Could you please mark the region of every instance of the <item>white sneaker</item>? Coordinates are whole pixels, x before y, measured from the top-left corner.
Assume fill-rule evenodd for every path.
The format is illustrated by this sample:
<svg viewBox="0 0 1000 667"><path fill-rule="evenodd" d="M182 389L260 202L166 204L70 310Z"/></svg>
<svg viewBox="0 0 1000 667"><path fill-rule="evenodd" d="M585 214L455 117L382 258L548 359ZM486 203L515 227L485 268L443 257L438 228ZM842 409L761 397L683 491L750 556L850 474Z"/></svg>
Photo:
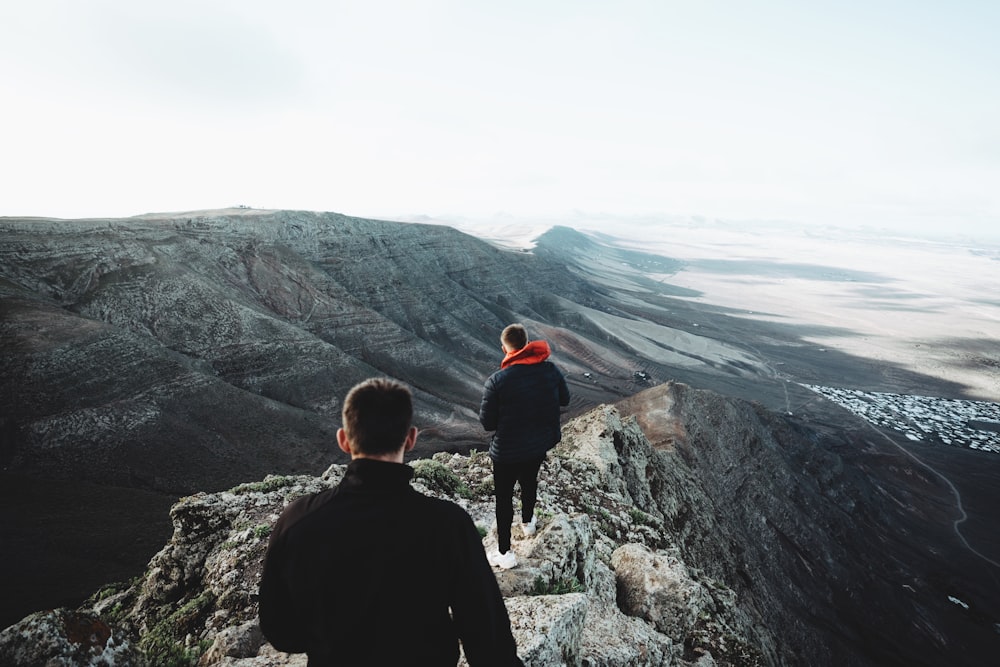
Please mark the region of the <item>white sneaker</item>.
<svg viewBox="0 0 1000 667"><path fill-rule="evenodd" d="M532 516L531 522L521 524L522 530L525 537L533 537L537 532L536 516Z"/></svg>
<svg viewBox="0 0 1000 667"><path fill-rule="evenodd" d="M491 565L503 569L510 569L517 566L517 561L516 556L512 550L509 550L502 554L496 548L487 554L488 560Z"/></svg>

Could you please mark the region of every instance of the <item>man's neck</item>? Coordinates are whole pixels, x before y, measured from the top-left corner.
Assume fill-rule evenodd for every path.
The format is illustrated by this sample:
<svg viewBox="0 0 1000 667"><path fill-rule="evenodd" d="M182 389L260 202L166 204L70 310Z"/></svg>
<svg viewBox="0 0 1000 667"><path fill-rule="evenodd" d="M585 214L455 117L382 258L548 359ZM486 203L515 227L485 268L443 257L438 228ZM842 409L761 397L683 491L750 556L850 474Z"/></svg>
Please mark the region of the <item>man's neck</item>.
<svg viewBox="0 0 1000 667"><path fill-rule="evenodd" d="M360 454L356 455L352 454L352 460L363 459L367 459L404 464L404 453L402 449L398 451L381 455L376 455Z"/></svg>

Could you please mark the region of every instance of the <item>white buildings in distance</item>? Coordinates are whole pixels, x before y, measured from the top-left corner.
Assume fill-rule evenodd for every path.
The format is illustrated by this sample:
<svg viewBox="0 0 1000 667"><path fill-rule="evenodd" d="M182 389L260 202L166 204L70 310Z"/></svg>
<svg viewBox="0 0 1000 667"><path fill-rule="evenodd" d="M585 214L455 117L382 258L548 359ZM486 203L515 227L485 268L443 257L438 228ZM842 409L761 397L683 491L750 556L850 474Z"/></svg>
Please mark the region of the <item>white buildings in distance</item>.
<svg viewBox="0 0 1000 667"><path fill-rule="evenodd" d="M812 385L803 385L835 402L879 428L891 429L900 432L913 441L962 447L1000 454L1000 403L864 391Z"/></svg>

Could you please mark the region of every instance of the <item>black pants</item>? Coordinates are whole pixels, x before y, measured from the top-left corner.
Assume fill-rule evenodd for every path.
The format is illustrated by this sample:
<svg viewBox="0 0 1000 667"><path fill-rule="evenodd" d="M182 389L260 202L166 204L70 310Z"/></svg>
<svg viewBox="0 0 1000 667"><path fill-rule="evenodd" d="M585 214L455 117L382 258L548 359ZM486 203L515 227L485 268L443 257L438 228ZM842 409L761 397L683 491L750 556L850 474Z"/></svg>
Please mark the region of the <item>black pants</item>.
<svg viewBox="0 0 1000 667"><path fill-rule="evenodd" d="M514 515L513 506L513 494L515 482L520 483L521 493L521 516L524 523L530 522L533 515L537 497L538 474L545 457L537 459L513 464L493 462L493 470L496 501L496 511L499 552L504 553L510 549L511 537L511 528Z"/></svg>

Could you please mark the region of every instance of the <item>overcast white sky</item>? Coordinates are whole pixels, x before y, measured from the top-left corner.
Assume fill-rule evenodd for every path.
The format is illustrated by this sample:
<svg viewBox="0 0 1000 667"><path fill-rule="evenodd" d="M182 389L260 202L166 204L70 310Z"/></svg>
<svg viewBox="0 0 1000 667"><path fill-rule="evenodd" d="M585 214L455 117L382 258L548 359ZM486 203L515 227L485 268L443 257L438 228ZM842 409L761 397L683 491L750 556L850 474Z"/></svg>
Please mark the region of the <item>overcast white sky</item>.
<svg viewBox="0 0 1000 667"><path fill-rule="evenodd" d="M1000 2L898 0L789 1L441 1L167 0L6 0L0 14L0 215L117 216L237 205L333 211L362 216L488 216L502 211L521 216L550 216L572 211L777 219L808 223L861 224L990 231L1000 226Z"/></svg>

